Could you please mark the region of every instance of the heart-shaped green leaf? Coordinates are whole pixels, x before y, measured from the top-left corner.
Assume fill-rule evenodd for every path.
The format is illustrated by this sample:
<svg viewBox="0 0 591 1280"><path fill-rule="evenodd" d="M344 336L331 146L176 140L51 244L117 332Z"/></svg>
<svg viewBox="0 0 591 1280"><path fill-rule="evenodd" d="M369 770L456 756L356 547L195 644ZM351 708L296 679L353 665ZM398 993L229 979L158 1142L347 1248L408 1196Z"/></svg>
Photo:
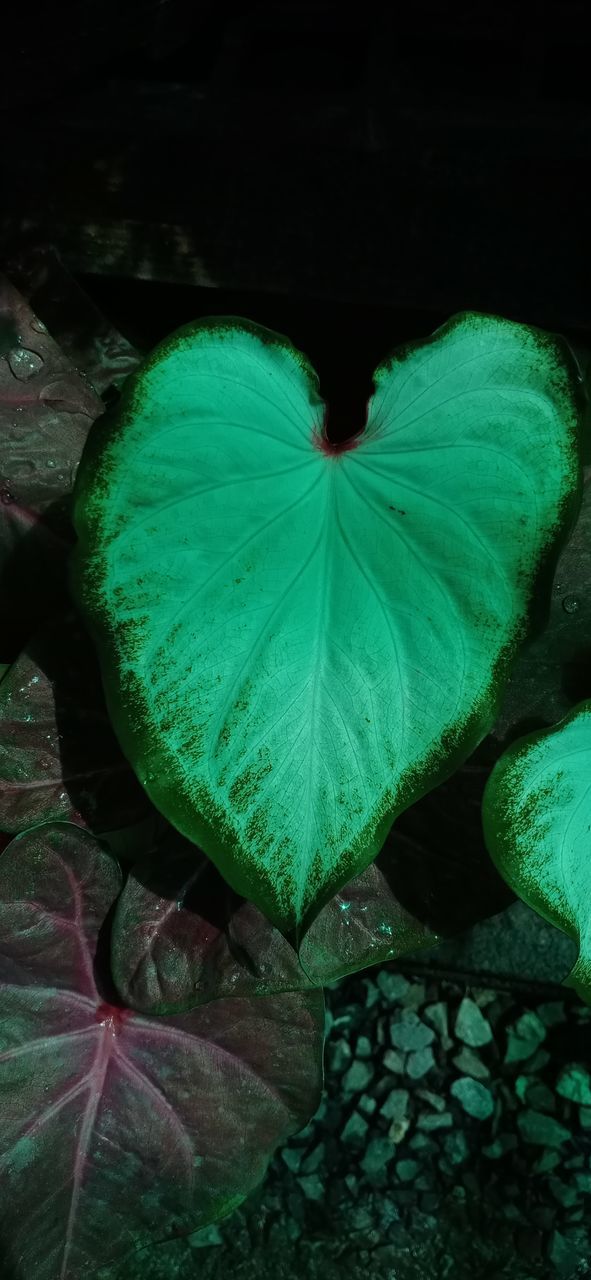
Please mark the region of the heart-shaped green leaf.
<svg viewBox="0 0 591 1280"><path fill-rule="evenodd" d="M499 870L512 889L535 911L579 943L579 957L564 985L574 988L587 1003L591 1003L591 700L582 702L556 726L527 735L513 743L500 759L489 777L483 799L483 828L488 849Z"/></svg>
<svg viewBox="0 0 591 1280"><path fill-rule="evenodd" d="M78 472L72 513L79 540L71 561L71 585L98 651L109 712L123 750L157 808L214 861L233 889L255 903L296 944L326 901L374 860L397 814L458 767L493 724L504 682L531 617L531 603L570 526L580 503L580 380L565 344L541 332L494 317L469 312L455 317L424 342L397 349L376 369L365 430L338 446L327 440L317 374L287 338L237 317L208 318L173 333L127 382L119 403L90 435Z"/></svg>

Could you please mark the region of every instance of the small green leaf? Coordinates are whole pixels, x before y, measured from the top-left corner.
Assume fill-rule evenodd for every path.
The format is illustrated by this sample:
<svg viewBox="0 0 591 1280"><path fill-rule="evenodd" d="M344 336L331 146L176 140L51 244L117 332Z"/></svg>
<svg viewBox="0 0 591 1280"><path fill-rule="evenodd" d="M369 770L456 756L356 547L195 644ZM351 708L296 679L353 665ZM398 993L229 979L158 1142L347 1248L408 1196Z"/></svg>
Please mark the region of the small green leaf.
<svg viewBox="0 0 591 1280"><path fill-rule="evenodd" d="M483 826L486 843L497 868L517 895L540 915L579 943L579 957L564 985L576 989L583 1000L591 1001L591 700L581 703L556 726L526 736L514 742L494 767L485 790L483 802Z"/></svg>
<svg viewBox="0 0 591 1280"><path fill-rule="evenodd" d="M71 587L97 647L109 713L124 752L156 807L214 861L228 882L297 942L331 895L374 861L397 814L454 771L493 725L504 683L532 617L532 599L544 599L544 578L577 514L581 490L579 380L568 350L558 338L494 317L468 313L456 316L427 340L395 350L376 370L365 430L338 446L328 441L317 374L287 338L237 317L211 317L173 333L126 383L119 404L93 428L76 478L73 517L79 541L71 563Z"/></svg>

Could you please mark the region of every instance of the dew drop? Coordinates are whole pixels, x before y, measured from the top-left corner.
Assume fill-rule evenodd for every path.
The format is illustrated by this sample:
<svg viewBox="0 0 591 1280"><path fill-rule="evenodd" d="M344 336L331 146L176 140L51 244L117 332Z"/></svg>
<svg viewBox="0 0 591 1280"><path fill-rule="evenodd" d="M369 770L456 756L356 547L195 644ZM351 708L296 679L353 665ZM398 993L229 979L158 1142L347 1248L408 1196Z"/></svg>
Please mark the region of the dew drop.
<svg viewBox="0 0 591 1280"><path fill-rule="evenodd" d="M9 505L16 500L14 495L6 488L2 488L0 491L0 501L5 505Z"/></svg>
<svg viewBox="0 0 591 1280"><path fill-rule="evenodd" d="M39 372L44 363L42 357L36 353L24 348L17 348L8 353L7 359L13 375L22 381L26 381Z"/></svg>
<svg viewBox="0 0 591 1280"><path fill-rule="evenodd" d="M41 320L36 317L34 317L31 322L31 327L35 332L42 333L47 333L48 331L46 326Z"/></svg>
<svg viewBox="0 0 591 1280"><path fill-rule="evenodd" d="M563 610L568 614L572 614L578 611L580 606L580 601L575 595L568 595L563 598L562 603Z"/></svg>

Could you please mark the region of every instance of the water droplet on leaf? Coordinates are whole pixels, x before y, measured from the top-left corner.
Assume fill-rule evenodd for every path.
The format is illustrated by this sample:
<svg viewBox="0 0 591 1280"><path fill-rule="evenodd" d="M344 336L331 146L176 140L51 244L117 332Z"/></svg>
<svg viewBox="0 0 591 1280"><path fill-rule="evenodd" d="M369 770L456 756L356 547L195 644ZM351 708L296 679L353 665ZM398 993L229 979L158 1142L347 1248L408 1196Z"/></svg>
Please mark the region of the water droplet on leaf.
<svg viewBox="0 0 591 1280"><path fill-rule="evenodd" d="M41 320L36 317L34 317L31 322L31 327L35 332L42 333L47 333L48 331L46 326Z"/></svg>
<svg viewBox="0 0 591 1280"><path fill-rule="evenodd" d="M8 353L7 359L13 375L22 381L26 381L39 372L44 363L42 357L36 353L24 348L17 348Z"/></svg>
<svg viewBox="0 0 591 1280"><path fill-rule="evenodd" d="M579 599L573 595L566 595L562 601L563 610L568 614L572 614L578 611L580 604Z"/></svg>

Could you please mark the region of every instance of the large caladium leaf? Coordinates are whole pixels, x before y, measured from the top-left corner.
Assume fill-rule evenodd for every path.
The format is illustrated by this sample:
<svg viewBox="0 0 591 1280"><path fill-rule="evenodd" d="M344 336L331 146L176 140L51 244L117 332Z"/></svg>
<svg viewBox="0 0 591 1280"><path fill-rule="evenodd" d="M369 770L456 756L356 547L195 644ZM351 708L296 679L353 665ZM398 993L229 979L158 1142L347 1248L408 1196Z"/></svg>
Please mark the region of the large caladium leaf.
<svg viewBox="0 0 591 1280"><path fill-rule="evenodd" d="M497 763L487 783L483 800L483 830L492 859L513 890L534 910L577 942L580 956L563 984L574 988L586 1002L591 1003L591 700L580 703L556 726L526 735L512 744Z"/></svg>
<svg viewBox="0 0 591 1280"><path fill-rule="evenodd" d="M0 856L0 1218L0 1249L3 1272L17 1280L77 1280L145 1245L192 1232L230 1213L262 1180L277 1145L307 1124L321 1098L324 1005L321 991L257 999L218 1000L183 1016L152 1019L122 1007L106 978L107 916L122 886L119 864L85 831L68 823L50 823L15 838Z"/></svg>
<svg viewBox="0 0 591 1280"><path fill-rule="evenodd" d="M217 998L229 996L263 996L286 991L315 989L372 965L436 944L440 939L403 908L391 890L385 870L374 863L326 904L308 931L298 955L289 942L256 907L233 892L204 853L169 827L161 841L131 867L114 914L111 942L111 968L119 994L127 1005L156 1014L183 1011Z"/></svg>
<svg viewBox="0 0 591 1280"><path fill-rule="evenodd" d="M427 341L396 350L377 368L365 431L336 446L323 433L324 406L314 370L287 338L235 317L207 318L172 335L128 381L109 421L90 434L75 484L73 517L79 541L73 555L71 585L97 646L109 712L124 751L157 808L212 858L234 889L256 904L296 945L324 902L374 860L396 815L458 766L491 727L511 662L532 618L532 599L545 600L545 573L580 504L580 380L562 341L503 319L468 313L454 318Z"/></svg>

